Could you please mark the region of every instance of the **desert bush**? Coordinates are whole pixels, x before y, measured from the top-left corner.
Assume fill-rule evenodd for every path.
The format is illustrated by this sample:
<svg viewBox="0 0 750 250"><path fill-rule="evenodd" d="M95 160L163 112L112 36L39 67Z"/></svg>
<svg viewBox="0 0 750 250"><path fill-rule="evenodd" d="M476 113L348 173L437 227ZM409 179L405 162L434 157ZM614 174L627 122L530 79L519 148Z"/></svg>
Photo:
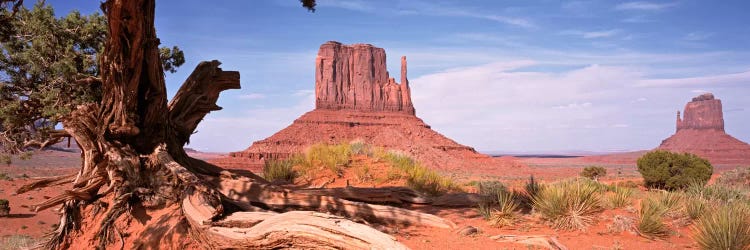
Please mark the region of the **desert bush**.
<svg viewBox="0 0 750 250"><path fill-rule="evenodd" d="M290 183L293 183L295 179L298 175L293 168L294 166L292 160L267 160L264 165L263 170L263 177L267 180L272 182L275 181L282 181Z"/></svg>
<svg viewBox="0 0 750 250"><path fill-rule="evenodd" d="M12 178L6 173L0 173L0 180L12 180Z"/></svg>
<svg viewBox="0 0 750 250"><path fill-rule="evenodd" d="M750 249L750 210L746 205L738 204L729 204L731 205L722 206L709 213L705 213L699 220L694 228L694 238L698 244L703 249L732 249L741 250Z"/></svg>
<svg viewBox="0 0 750 250"><path fill-rule="evenodd" d="M664 208L659 201L657 201L650 199L646 199L641 202L641 208L639 211L639 215L636 227L639 235L650 239L661 238L665 238L669 236L669 230L662 220L665 212Z"/></svg>
<svg viewBox="0 0 750 250"><path fill-rule="evenodd" d="M12 158L11 156L6 154L2 154L1 156L0 154L0 163L5 164L9 167L12 162Z"/></svg>
<svg viewBox="0 0 750 250"><path fill-rule="evenodd" d="M444 177L434 171L423 166L407 155L396 151L389 151L384 153L380 154L381 159L390 162L392 170L389 170L388 175L388 179L397 178L406 178L407 186L415 190L429 195L436 196L453 191L459 191L462 189L449 178Z"/></svg>
<svg viewBox="0 0 750 250"><path fill-rule="evenodd" d="M611 208L619 208L627 206L631 203L630 199L634 191L630 188L620 187L616 187L613 188L612 192L608 194L607 199L609 204Z"/></svg>
<svg viewBox="0 0 750 250"><path fill-rule="evenodd" d="M492 212L492 201L484 199L483 199L479 201L477 209L477 213L485 220L489 220L491 216Z"/></svg>
<svg viewBox="0 0 750 250"><path fill-rule="evenodd" d="M644 178L644 184L646 187L672 190L685 188L692 183L698 183L705 185L713 172L713 168L708 161L692 154L686 153L682 154L659 150L647 153L637 160L638 170Z"/></svg>
<svg viewBox="0 0 750 250"><path fill-rule="evenodd" d="M596 181L600 178L606 176L607 172L605 168L600 166L589 166L587 167L586 167L580 172L580 176L588 178Z"/></svg>
<svg viewBox="0 0 750 250"><path fill-rule="evenodd" d="M373 176L370 172L370 170L369 166L364 165L366 166L360 166L354 169L355 173L354 171L355 176L359 182L365 182L373 180Z"/></svg>
<svg viewBox="0 0 750 250"><path fill-rule="evenodd" d="M716 201L722 203L730 203L730 202L746 200L748 199L747 195L743 193L743 187L737 188L732 187L721 184L717 184L706 186L701 185L698 183L694 183L690 185L684 190L687 196L701 198L712 201Z"/></svg>
<svg viewBox="0 0 750 250"><path fill-rule="evenodd" d="M316 144L308 148L305 154L306 161L314 165L319 164L329 169L335 173L341 175L345 167L347 167L351 159L352 152L349 144L338 144L334 145L320 144Z"/></svg>
<svg viewBox="0 0 750 250"><path fill-rule="evenodd" d="M494 226L501 227L512 225L518 220L518 213L519 205L517 204L515 194L512 192L504 191L506 192L499 192L496 197L497 199L497 209L492 210L489 220L490 224Z"/></svg>
<svg viewBox="0 0 750 250"><path fill-rule="evenodd" d="M502 183L498 181L481 181L476 184L478 192L481 196L486 198L493 199L497 198L499 194L507 193L508 191L507 187Z"/></svg>
<svg viewBox="0 0 750 250"><path fill-rule="evenodd" d="M7 216L10 212L10 208L9 201L5 199L0 199L0 217L2 217Z"/></svg>
<svg viewBox="0 0 750 250"><path fill-rule="evenodd" d="M708 206L708 202L704 199L699 197L691 197L690 199L686 199L685 204L685 213L690 219L695 220L699 218L705 213Z"/></svg>
<svg viewBox="0 0 750 250"><path fill-rule="evenodd" d="M33 152L29 151L25 151L27 152L24 152L19 155L19 159L22 160L30 160L32 158L33 154Z"/></svg>
<svg viewBox="0 0 750 250"><path fill-rule="evenodd" d="M750 167L741 167L729 171L723 172L720 177L718 177L716 181L716 185L735 188L746 194L750 193Z"/></svg>
<svg viewBox="0 0 750 250"><path fill-rule="evenodd" d="M541 214L544 219L552 223L553 227L561 229L583 229L594 221L594 215L602 210L600 193L597 186L593 185L593 182L579 179L574 180L565 181L546 186L532 199L534 209Z"/></svg>
<svg viewBox="0 0 750 250"><path fill-rule="evenodd" d="M357 140L358 141L353 141L349 144L351 153L355 155L363 155L372 156L373 154L372 150L372 146L361 141Z"/></svg>
<svg viewBox="0 0 750 250"><path fill-rule="evenodd" d="M530 198L532 199L538 195L538 194L543 188L542 184L541 184L534 179L533 174L526 183L524 187L525 194Z"/></svg>

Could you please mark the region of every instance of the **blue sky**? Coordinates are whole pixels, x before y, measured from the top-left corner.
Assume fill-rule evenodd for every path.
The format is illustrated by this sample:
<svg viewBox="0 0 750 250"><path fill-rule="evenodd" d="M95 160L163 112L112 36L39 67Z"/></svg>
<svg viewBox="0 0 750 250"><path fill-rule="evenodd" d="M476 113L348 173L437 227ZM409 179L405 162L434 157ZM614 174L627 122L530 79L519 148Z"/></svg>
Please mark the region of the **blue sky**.
<svg viewBox="0 0 750 250"><path fill-rule="evenodd" d="M199 61L217 59L222 61L224 70L240 70L243 90L226 91L218 102L225 110L212 113L204 120L191 140L191 147L201 150L220 152L241 150L287 126L297 117L313 108L314 61L319 45L332 39L345 43L370 43L386 49L390 74L398 74L399 56L406 55L409 61L409 76L417 114L440 133L481 151L530 152L589 151L616 151L654 148L674 131L675 112L694 96L706 91L712 92L723 101L726 131L741 140L750 141L750 20L748 1L560 1L556 0L466 1L410 0L377 1L359 0L320 0L315 13L308 13L297 0L233 1L210 3L208 1L157 1L156 21L157 31L163 45L178 45L185 51L187 61L178 73L167 75L168 89L172 95ZM98 10L99 3L88 1L57 1L48 1L60 16L75 8L87 14Z"/></svg>

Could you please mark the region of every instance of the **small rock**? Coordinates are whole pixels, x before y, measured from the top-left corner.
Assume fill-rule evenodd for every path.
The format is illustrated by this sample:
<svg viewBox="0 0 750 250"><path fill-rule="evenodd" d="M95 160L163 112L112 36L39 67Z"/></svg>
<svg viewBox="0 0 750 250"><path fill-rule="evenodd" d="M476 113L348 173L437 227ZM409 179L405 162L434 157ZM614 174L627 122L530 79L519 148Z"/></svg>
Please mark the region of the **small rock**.
<svg viewBox="0 0 750 250"><path fill-rule="evenodd" d="M481 230L478 228L471 226L465 226L457 231L458 234L462 236L469 236L474 235L480 232Z"/></svg>

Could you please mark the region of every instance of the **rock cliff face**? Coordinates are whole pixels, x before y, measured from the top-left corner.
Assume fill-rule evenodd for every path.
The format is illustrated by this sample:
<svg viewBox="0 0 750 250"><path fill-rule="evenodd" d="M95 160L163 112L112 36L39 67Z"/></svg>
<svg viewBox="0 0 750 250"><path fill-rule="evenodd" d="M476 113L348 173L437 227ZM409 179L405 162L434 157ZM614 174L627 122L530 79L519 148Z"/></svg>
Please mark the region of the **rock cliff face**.
<svg viewBox="0 0 750 250"><path fill-rule="evenodd" d="M318 143L332 144L357 140L387 149L398 150L410 155L429 167L440 169L453 169L518 167L522 166L509 161L490 157L476 152L473 148L462 145L438 133L416 116L411 99L411 93L408 82L406 57L401 57L401 84L397 83L386 71L384 50L367 44L343 45L337 42L327 42L321 46L316 61L316 109L301 116L289 126L267 138L253 143L247 150L229 154L235 159L224 159L211 161L223 166L241 165L248 166L252 170L258 170L265 160L283 158L302 152L311 145Z"/></svg>
<svg viewBox="0 0 750 250"><path fill-rule="evenodd" d="M750 164L750 145L735 138L725 133L722 106L720 99L715 99L713 94L707 93L692 99L685 107L682 118L678 110L676 126L676 133L663 141L658 149L680 152L687 152L695 154L708 159L713 164Z"/></svg>
<svg viewBox="0 0 750 250"><path fill-rule="evenodd" d="M692 99L692 101L687 103L684 110L684 118L680 118L678 110L677 124L676 125L677 131L684 129L709 129L713 130L724 131L724 124L721 100L714 98L713 94L710 93L706 93Z"/></svg>
<svg viewBox="0 0 750 250"><path fill-rule="evenodd" d="M410 90L407 77L407 64L405 56L401 60L401 84L397 83L389 74L386 67L386 55L384 49L375 47L369 44L344 45L340 43L331 41L321 45L316 60L316 109L339 110L384 111L401 112L413 115L415 112L411 100Z"/></svg>

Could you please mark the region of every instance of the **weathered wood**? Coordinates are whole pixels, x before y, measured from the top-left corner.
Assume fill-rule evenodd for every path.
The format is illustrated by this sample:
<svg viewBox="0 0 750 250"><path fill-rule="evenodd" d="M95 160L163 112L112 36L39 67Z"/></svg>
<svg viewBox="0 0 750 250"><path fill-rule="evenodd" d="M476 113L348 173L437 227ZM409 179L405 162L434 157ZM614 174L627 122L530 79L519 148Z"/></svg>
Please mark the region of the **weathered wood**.
<svg viewBox="0 0 750 250"><path fill-rule="evenodd" d="M44 178L22 186L15 192L18 194L22 194L35 189L41 188L50 187L72 183L76 179L77 174L69 174L71 175L56 176L52 177Z"/></svg>
<svg viewBox="0 0 750 250"><path fill-rule="evenodd" d="M387 206L369 204L361 202L350 201L329 196L322 196L303 193L298 193L294 190L289 190L274 186L255 183L246 178L229 179L221 178L218 183L213 183L219 191L227 197L239 202L256 203L261 203L273 209L283 209L291 207L322 210L334 213L351 218L359 218L367 221L391 224L412 225L422 225L443 228L452 228L456 225L449 221L433 215L405 209Z"/></svg>
<svg viewBox="0 0 750 250"><path fill-rule="evenodd" d="M295 190L294 193L322 196L329 196L354 201L360 201L370 203L387 204L385 203L396 204L408 203L413 204L428 204L433 201L428 197L424 196L413 190L405 187L393 187L371 188L349 187L345 187L343 188L321 188L303 189Z"/></svg>
<svg viewBox="0 0 750 250"><path fill-rule="evenodd" d="M224 249L234 249L238 248L253 249L271 249L288 248L311 249L408 249L402 244L397 242L395 238L365 225L355 223L342 217L310 211L294 211L280 214L251 212L236 213L215 224L219 225L223 224L228 226L214 226L206 227L204 236L215 248ZM193 227L203 227L198 221L189 214L185 214L188 220Z"/></svg>

